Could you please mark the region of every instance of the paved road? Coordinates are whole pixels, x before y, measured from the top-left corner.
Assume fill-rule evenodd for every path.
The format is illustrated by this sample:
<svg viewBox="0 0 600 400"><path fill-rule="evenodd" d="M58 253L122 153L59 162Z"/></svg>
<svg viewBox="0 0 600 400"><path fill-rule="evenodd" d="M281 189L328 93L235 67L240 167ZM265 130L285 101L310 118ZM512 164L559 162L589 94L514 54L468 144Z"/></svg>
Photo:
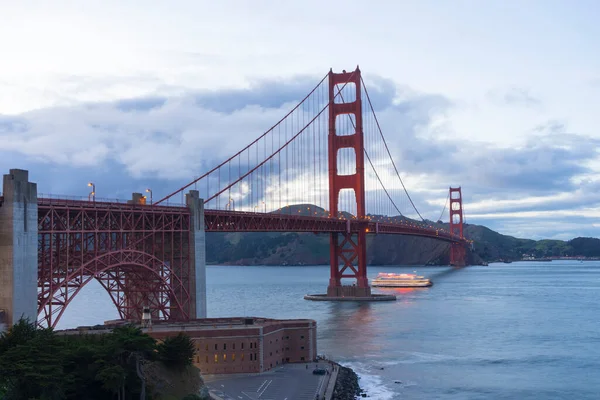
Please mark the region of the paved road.
<svg viewBox="0 0 600 400"><path fill-rule="evenodd" d="M306 369L306 364L287 364L271 371L255 375L238 375L234 376L220 375L214 375L205 378L206 383L213 393L226 400L314 400L319 391L324 391L328 376L311 374L317 364L311 362ZM331 369L330 364L320 363L318 367Z"/></svg>

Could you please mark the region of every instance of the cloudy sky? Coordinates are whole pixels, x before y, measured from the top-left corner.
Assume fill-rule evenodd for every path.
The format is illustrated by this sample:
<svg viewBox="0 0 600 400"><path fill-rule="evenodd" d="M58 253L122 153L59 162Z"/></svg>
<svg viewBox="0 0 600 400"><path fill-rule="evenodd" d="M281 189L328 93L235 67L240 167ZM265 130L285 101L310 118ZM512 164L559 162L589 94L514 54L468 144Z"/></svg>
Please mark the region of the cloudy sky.
<svg viewBox="0 0 600 400"><path fill-rule="evenodd" d="M577 236L600 236L600 112L600 24L600 3L593 1L514 0L502 1L283 1L116 1L54 2L0 0L0 168L5 174L11 168L28 169L40 193L87 195L87 181L95 181L99 197L126 197L151 185L156 196L173 190L255 138L280 118L322 78L331 66L336 72L359 64L368 87L372 88L379 116L397 164L424 217L437 220L449 185L462 185L467 220L519 237L568 239Z"/></svg>

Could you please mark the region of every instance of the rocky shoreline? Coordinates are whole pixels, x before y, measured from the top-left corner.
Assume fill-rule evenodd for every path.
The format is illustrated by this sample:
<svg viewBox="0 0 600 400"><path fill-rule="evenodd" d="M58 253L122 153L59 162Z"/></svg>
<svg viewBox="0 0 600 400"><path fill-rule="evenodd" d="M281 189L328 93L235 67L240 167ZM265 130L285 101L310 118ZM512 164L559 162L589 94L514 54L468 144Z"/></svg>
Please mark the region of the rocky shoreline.
<svg viewBox="0 0 600 400"><path fill-rule="evenodd" d="M360 396L363 392L359 384L359 378L355 372L350 368L337 364L339 369L333 393L332 400L353 400Z"/></svg>

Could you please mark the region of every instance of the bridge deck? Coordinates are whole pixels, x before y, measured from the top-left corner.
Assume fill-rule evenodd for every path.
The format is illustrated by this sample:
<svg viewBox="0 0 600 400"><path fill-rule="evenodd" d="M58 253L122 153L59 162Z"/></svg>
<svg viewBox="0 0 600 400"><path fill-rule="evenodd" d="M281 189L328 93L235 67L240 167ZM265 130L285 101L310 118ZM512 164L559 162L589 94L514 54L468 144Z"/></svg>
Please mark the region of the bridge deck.
<svg viewBox="0 0 600 400"><path fill-rule="evenodd" d="M208 232L310 232L314 233L347 232L357 232L364 229L369 234L392 234L427 237L449 242L467 242L446 231L434 228L427 228L409 223L395 223L377 222L369 220L350 220L296 215L220 210L207 210L205 212L205 227ZM130 211L134 213L157 213L190 215L189 209L184 206L130 204L123 202L114 202L78 200L59 198L38 198L38 209L41 211L51 209L84 209L89 211L96 210Z"/></svg>
<svg viewBox="0 0 600 400"><path fill-rule="evenodd" d="M205 210L205 223L207 232L231 232L235 231L256 232L310 232L317 233L340 232L357 232L362 229L371 234L395 234L428 237L450 242L462 242L466 241L448 232L433 228L425 228L412 224L375 222L368 220L351 220L281 214L261 213L215 210Z"/></svg>

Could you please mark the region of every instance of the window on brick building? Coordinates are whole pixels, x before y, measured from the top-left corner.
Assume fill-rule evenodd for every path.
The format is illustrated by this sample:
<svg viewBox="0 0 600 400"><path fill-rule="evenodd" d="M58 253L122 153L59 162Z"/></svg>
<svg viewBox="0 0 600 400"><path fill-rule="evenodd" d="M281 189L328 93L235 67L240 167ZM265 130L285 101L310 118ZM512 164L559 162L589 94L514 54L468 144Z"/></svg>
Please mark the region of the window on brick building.
<svg viewBox="0 0 600 400"><path fill-rule="evenodd" d="M301 346L301 350L304 350L304 346Z"/></svg>
<svg viewBox="0 0 600 400"><path fill-rule="evenodd" d="M218 354L214 354L214 362L217 363L218 363Z"/></svg>
<svg viewBox="0 0 600 400"><path fill-rule="evenodd" d="M224 343L223 346L223 350L226 350L227 348L226 343Z"/></svg>
<svg viewBox="0 0 600 400"><path fill-rule="evenodd" d="M235 350L236 347L234 342L232 345L233 350Z"/></svg>
<svg viewBox="0 0 600 400"><path fill-rule="evenodd" d="M241 348L243 351L244 347L244 342L242 342L241 344Z"/></svg>
<svg viewBox="0 0 600 400"><path fill-rule="evenodd" d="M206 358L205 361L207 365L209 361L209 359L208 354L207 356L206 354Z"/></svg>
<svg viewBox="0 0 600 400"><path fill-rule="evenodd" d="M234 356L236 356L234 352L232 355L232 362L234 362L236 357Z"/></svg>
<svg viewBox="0 0 600 400"><path fill-rule="evenodd" d="M241 361L244 361L244 353L242 353L241 356Z"/></svg>
<svg viewBox="0 0 600 400"><path fill-rule="evenodd" d="M208 343L206 343L205 347L205 351L208 351Z"/></svg>
<svg viewBox="0 0 600 400"><path fill-rule="evenodd" d="M302 335L301 334L300 339L304 339L304 336Z"/></svg>
<svg viewBox="0 0 600 400"><path fill-rule="evenodd" d="M225 354L223 354L223 361L226 362L227 360L227 355Z"/></svg>
<svg viewBox="0 0 600 400"><path fill-rule="evenodd" d="M301 357L301 361L305 361L305 357Z"/></svg>
<svg viewBox="0 0 600 400"><path fill-rule="evenodd" d="M270 356L272 356L272 352L270 352Z"/></svg>
<svg viewBox="0 0 600 400"><path fill-rule="evenodd" d="M216 351L217 349L218 351L218 348L216 342L214 346Z"/></svg>

